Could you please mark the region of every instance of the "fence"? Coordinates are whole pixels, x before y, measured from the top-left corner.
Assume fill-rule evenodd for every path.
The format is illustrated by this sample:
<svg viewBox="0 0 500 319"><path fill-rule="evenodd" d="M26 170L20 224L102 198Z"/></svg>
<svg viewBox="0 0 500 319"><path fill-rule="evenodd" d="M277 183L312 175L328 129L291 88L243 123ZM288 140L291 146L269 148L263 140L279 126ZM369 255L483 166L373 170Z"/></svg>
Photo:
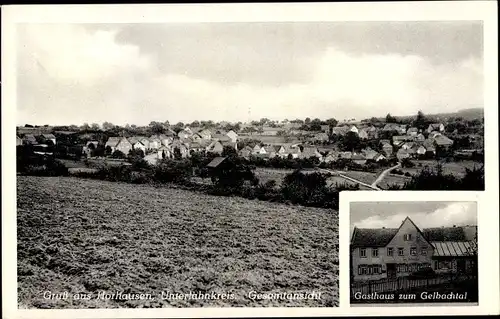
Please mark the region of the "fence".
<svg viewBox="0 0 500 319"><path fill-rule="evenodd" d="M351 295L360 292L363 294L369 294L375 292L379 293L403 291L416 288L425 288L439 285L452 282L455 283L464 281L477 279L477 275L467 274L448 274L446 275L439 275L438 277L430 278L414 279L407 277L399 277L396 279L386 279L374 281L362 282L355 282L351 284Z"/></svg>

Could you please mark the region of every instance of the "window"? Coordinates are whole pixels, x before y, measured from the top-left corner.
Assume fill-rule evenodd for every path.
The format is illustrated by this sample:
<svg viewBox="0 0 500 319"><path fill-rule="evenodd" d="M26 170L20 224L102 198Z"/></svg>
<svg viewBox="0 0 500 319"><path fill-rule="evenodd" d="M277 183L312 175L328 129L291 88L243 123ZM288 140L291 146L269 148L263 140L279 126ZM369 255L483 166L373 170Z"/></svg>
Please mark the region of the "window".
<svg viewBox="0 0 500 319"><path fill-rule="evenodd" d="M362 265L358 266L358 274L361 275L366 275L367 273L367 269L366 265Z"/></svg>
<svg viewBox="0 0 500 319"><path fill-rule="evenodd" d="M398 248L398 256L404 256L404 248Z"/></svg>
<svg viewBox="0 0 500 319"><path fill-rule="evenodd" d="M427 254L427 247L422 247L421 251L421 255L422 255L426 256Z"/></svg>
<svg viewBox="0 0 500 319"><path fill-rule="evenodd" d="M387 248L387 256L393 256L393 248Z"/></svg>
<svg viewBox="0 0 500 319"><path fill-rule="evenodd" d="M404 236L404 240L407 241L411 241L412 239L412 234L405 234Z"/></svg>
<svg viewBox="0 0 500 319"><path fill-rule="evenodd" d="M366 258L366 248L360 248L360 257L362 258Z"/></svg>
<svg viewBox="0 0 500 319"><path fill-rule="evenodd" d="M378 248L373 248L372 251L372 257L378 257Z"/></svg>
<svg viewBox="0 0 500 319"><path fill-rule="evenodd" d="M416 256L417 254L417 248L415 247L411 247L410 250L410 255L412 256Z"/></svg>

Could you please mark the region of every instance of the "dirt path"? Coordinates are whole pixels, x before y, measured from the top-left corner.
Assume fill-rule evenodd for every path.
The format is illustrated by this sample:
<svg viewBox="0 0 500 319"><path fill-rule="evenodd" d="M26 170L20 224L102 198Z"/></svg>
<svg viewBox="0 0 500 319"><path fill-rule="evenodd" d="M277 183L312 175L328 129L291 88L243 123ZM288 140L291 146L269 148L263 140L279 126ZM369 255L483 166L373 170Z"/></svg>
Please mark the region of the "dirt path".
<svg viewBox="0 0 500 319"><path fill-rule="evenodd" d="M380 190L378 191L382 190L376 186L368 184L353 178L345 175L338 171L336 171L325 169L320 169L326 172L334 174L343 178L354 182L364 186L370 188L374 190Z"/></svg>
<svg viewBox="0 0 500 319"><path fill-rule="evenodd" d="M398 163L398 164L383 171L372 184L371 186L379 188L377 187L378 183L380 183L390 171L397 168L401 166L401 163Z"/></svg>

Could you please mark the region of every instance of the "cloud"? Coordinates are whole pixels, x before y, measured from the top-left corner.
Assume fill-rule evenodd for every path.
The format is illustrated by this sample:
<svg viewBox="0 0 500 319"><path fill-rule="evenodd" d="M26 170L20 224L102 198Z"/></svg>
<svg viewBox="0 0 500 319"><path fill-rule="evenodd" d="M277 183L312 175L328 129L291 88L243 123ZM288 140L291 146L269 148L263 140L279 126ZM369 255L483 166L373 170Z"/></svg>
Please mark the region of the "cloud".
<svg viewBox="0 0 500 319"><path fill-rule="evenodd" d="M477 204L474 202L459 202L455 203L451 203L444 207L439 208L431 212L405 212L404 210L398 213L388 216L384 216L374 215L355 223L355 226L361 228L380 228L384 227L389 228L398 228L404 219L408 216L421 228L426 228L457 225L455 226L472 225L477 225Z"/></svg>
<svg viewBox="0 0 500 319"><path fill-rule="evenodd" d="M278 52L275 45L269 54L261 45L262 52L253 52L247 62L248 50L240 41L227 48L233 57L241 51L241 59L229 60L226 66L228 81L218 81L189 72L182 72L183 66L172 67L176 72L166 72L159 65L177 65L177 60L163 60L164 56L135 44L118 41L120 32L111 26L103 30L74 25L45 25L25 25L18 30L18 124L75 124L110 121L116 124L147 124L152 120L176 122L207 119L218 120L242 121L264 117L277 119L314 117L343 119L382 116L389 112L396 115L407 115L422 110L426 113L454 111L463 108L482 106L482 60L472 56L459 62L436 64L425 57L414 54L386 53L351 54L332 45L313 53L308 47L309 56L293 52ZM246 79L246 73L251 74L252 63L263 77L266 72L279 75L282 80L287 77L287 68L301 69L302 81L296 81L295 76L277 86ZM188 51L180 47L174 47L177 55L184 54L190 63L197 64L197 50L211 50L207 41L200 44L190 42ZM213 62L220 78L225 76L224 62L222 58ZM232 69L237 63L246 64L240 71L240 76L235 78ZM282 64L274 63L281 54L287 62ZM206 59L202 61L209 70L211 61ZM294 43L295 50L300 50L300 45ZM219 50L224 42L218 41ZM207 57L214 56L216 50L211 53ZM173 50L171 46L162 50ZM198 64L201 71L204 64Z"/></svg>

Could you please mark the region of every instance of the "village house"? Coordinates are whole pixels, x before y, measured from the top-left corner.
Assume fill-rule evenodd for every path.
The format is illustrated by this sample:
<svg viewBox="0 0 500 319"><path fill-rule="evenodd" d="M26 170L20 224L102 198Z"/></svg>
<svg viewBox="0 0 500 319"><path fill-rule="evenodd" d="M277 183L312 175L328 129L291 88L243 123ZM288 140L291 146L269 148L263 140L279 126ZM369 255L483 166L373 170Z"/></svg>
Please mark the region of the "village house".
<svg viewBox="0 0 500 319"><path fill-rule="evenodd" d="M426 152L430 152L434 154L435 154L436 149L435 148L434 141L431 139L426 139L423 143L422 145L426 148Z"/></svg>
<svg viewBox="0 0 500 319"><path fill-rule="evenodd" d="M212 153L216 153L221 154L223 150L223 146L221 142L217 140L213 141L212 142L207 148L206 151Z"/></svg>
<svg viewBox="0 0 500 319"><path fill-rule="evenodd" d="M360 165L365 165L367 161L366 157L364 155L360 154L355 154L353 155L352 155L351 159L353 162L354 163Z"/></svg>
<svg viewBox="0 0 500 319"><path fill-rule="evenodd" d="M192 132L188 129L190 128L184 128L184 129L178 132L177 135L179 139L186 139L192 135Z"/></svg>
<svg viewBox="0 0 500 319"><path fill-rule="evenodd" d="M454 141L447 137L443 135L439 135L434 138L434 143L435 145L440 147L447 148L451 147L453 145Z"/></svg>
<svg viewBox="0 0 500 319"><path fill-rule="evenodd" d="M238 134L232 130L229 131L225 134L230 138L233 143L236 143L238 139Z"/></svg>
<svg viewBox="0 0 500 319"><path fill-rule="evenodd" d="M239 151L239 156L248 159L252 155L253 149L251 147L247 146L244 147L244 148Z"/></svg>
<svg viewBox="0 0 500 319"><path fill-rule="evenodd" d="M410 136L415 137L417 136L419 132L418 133L418 128L414 127L410 127L407 131L406 134Z"/></svg>
<svg viewBox="0 0 500 319"><path fill-rule="evenodd" d="M428 125L427 132L430 133L434 131L440 132L444 132L445 131L445 127L444 124L440 123L432 123Z"/></svg>
<svg viewBox="0 0 500 319"><path fill-rule="evenodd" d="M24 143L24 144L28 144L35 145L39 143L33 134L26 134L23 139Z"/></svg>
<svg viewBox="0 0 500 319"><path fill-rule="evenodd" d="M146 150L149 150L150 148L150 142L149 138L145 137L141 137L139 141L144 145Z"/></svg>
<svg viewBox="0 0 500 319"><path fill-rule="evenodd" d="M261 135L268 136L275 136L277 135L280 128L276 128L265 126L261 128Z"/></svg>
<svg viewBox="0 0 500 319"><path fill-rule="evenodd" d="M132 146L134 147L131 147L135 150L140 150L144 153L142 154L146 154L146 146L142 143L140 141L136 141Z"/></svg>
<svg viewBox="0 0 500 319"><path fill-rule="evenodd" d="M366 130L364 129L360 129L358 133L359 138L365 140L369 138L369 136Z"/></svg>
<svg viewBox="0 0 500 319"><path fill-rule="evenodd" d="M425 155L427 151L425 147L423 145L419 145L415 144L413 147L413 148L415 152L415 156L417 156L417 157Z"/></svg>
<svg viewBox="0 0 500 319"><path fill-rule="evenodd" d="M293 158L299 158L301 151L298 145L292 144L284 144L282 145L281 145L278 151L278 155L283 158L287 158L290 154L292 157Z"/></svg>
<svg viewBox="0 0 500 319"><path fill-rule="evenodd" d="M346 135L349 130L349 127L345 126L337 126L332 128L332 135L335 135L342 136Z"/></svg>
<svg viewBox="0 0 500 319"><path fill-rule="evenodd" d="M189 152L189 145L179 140L174 140L171 144L170 148L173 156L175 157L176 151L179 152L180 152L181 158L185 158L189 157L190 153Z"/></svg>
<svg viewBox="0 0 500 319"><path fill-rule="evenodd" d="M356 134L359 134L359 130L355 125L351 125L349 128L349 132L352 132Z"/></svg>
<svg viewBox="0 0 500 319"><path fill-rule="evenodd" d="M410 157L408 150L401 148L397 151L396 156L396 158L401 161L402 160Z"/></svg>
<svg viewBox="0 0 500 319"><path fill-rule="evenodd" d="M330 125L321 125L321 132L326 133L328 135L330 132Z"/></svg>
<svg viewBox="0 0 500 319"><path fill-rule="evenodd" d="M352 158L353 154L352 152L346 151L344 152L340 152L339 154L339 158L342 159L346 159L350 160Z"/></svg>
<svg viewBox="0 0 500 319"><path fill-rule="evenodd" d="M209 129L205 129L203 130L199 132L198 132L203 139L210 140L212 137L212 133Z"/></svg>
<svg viewBox="0 0 500 319"><path fill-rule="evenodd" d="M304 147L301 153L300 154L300 158L308 158L315 157L321 160L323 156L322 155L318 150L317 148L313 147Z"/></svg>
<svg viewBox="0 0 500 319"><path fill-rule="evenodd" d="M377 280L386 278L393 279L406 276L421 269L431 268L437 273L463 273L472 272L477 261L477 247L476 242L477 226L448 227L432 228L420 230L410 218L406 217L399 228L382 228L370 229L354 227L350 246L351 258L351 268L352 276L355 281L364 280Z"/></svg>
<svg viewBox="0 0 500 319"><path fill-rule="evenodd" d="M158 150L162 144L160 139L156 137L150 137L149 140L149 148L153 150Z"/></svg>
<svg viewBox="0 0 500 319"><path fill-rule="evenodd" d="M392 155L393 153L393 147L392 145L388 143L384 143L381 148L386 157L388 157Z"/></svg>
<svg viewBox="0 0 500 319"><path fill-rule="evenodd" d="M332 151L333 152L329 152L323 159L324 162L327 163L333 162L337 161L337 160L339 156L338 152Z"/></svg>
<svg viewBox="0 0 500 319"><path fill-rule="evenodd" d="M269 146L265 146L264 145L263 150L265 152L260 154L265 154L267 158L271 158L276 157L280 147L279 146L275 146L267 145Z"/></svg>
<svg viewBox="0 0 500 319"><path fill-rule="evenodd" d="M425 140L425 136L421 133L420 133L415 137L415 141L419 142L423 142Z"/></svg>
<svg viewBox="0 0 500 319"><path fill-rule="evenodd" d="M367 160L372 160L376 162L385 159L385 156L371 149L366 149L362 151L362 152L366 159Z"/></svg>
<svg viewBox="0 0 500 319"><path fill-rule="evenodd" d="M428 138L433 139L437 137L438 136L442 135L441 133L437 131L434 131L428 134Z"/></svg>
<svg viewBox="0 0 500 319"><path fill-rule="evenodd" d="M164 146L160 146L156 151L158 156L158 159L169 159L173 157L172 150L170 147L166 146L162 145Z"/></svg>
<svg viewBox="0 0 500 319"><path fill-rule="evenodd" d="M264 147L258 144L254 146L252 152L253 155L264 154L265 152L265 151Z"/></svg>
<svg viewBox="0 0 500 319"><path fill-rule="evenodd" d="M44 142L46 142L50 141L54 144L52 145L56 145L56 138L53 134L49 133L50 134L41 134L41 136Z"/></svg>
<svg viewBox="0 0 500 319"><path fill-rule="evenodd" d="M402 149L408 150L412 148L415 144L414 142L404 142L401 146Z"/></svg>
<svg viewBox="0 0 500 319"><path fill-rule="evenodd" d="M329 140L329 137L327 133L323 132L321 133L319 133L315 134L313 139L316 141L321 142L325 142Z"/></svg>
<svg viewBox="0 0 500 319"><path fill-rule="evenodd" d="M108 145L111 149L112 153L118 150L127 155L132 148L132 145L128 139L124 137L110 137L106 143L105 146L107 149Z"/></svg>
<svg viewBox="0 0 500 319"><path fill-rule="evenodd" d="M208 146L210 145L210 141L203 139L199 139L201 140L196 140L190 143L189 146L190 152L192 151L197 152L201 152L206 151Z"/></svg>

